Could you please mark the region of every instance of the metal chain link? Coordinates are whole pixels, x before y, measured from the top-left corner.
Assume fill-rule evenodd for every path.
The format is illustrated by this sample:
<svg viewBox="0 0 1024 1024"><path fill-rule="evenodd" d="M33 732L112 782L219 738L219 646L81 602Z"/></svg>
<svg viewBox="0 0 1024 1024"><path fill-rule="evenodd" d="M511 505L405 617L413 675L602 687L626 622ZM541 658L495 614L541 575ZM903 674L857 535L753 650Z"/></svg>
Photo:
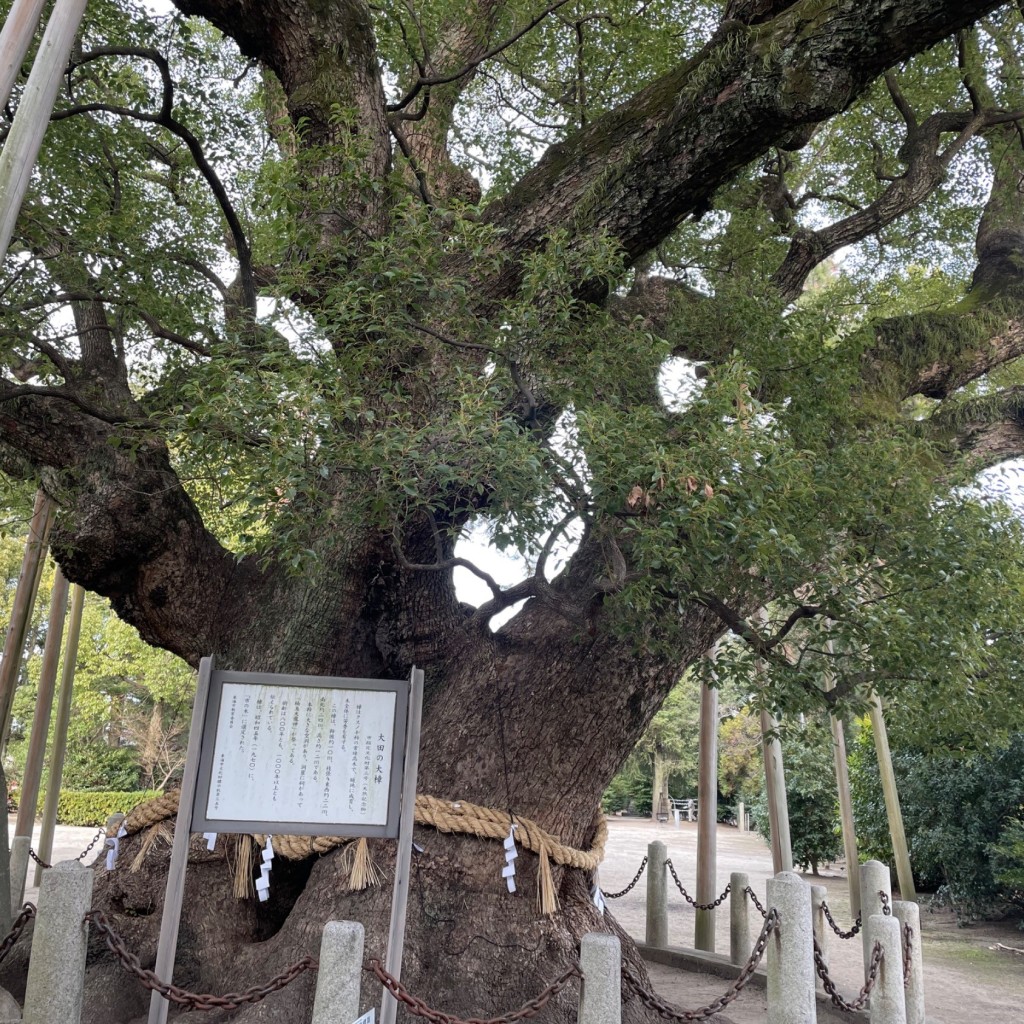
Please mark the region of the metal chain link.
<svg viewBox="0 0 1024 1024"><path fill-rule="evenodd" d="M89 854L99 841L102 838L106 838L106 827L100 827L96 835L84 850L73 859L79 861L83 861L85 857Z"/></svg>
<svg viewBox="0 0 1024 1024"><path fill-rule="evenodd" d="M817 939L813 940L815 969L822 982L825 991L830 997L832 1004L843 1011L854 1012L862 1009L866 1004L877 981L880 967L884 954L881 943L877 941L873 945L867 980L855 999L851 1001L845 1000L838 992L834 982L829 975L822 951Z"/></svg>
<svg viewBox="0 0 1024 1024"><path fill-rule="evenodd" d="M494 1018L470 1018L464 1019L432 1009L421 999L413 995L395 978L387 972L378 958L370 958L362 969L375 975L385 989L408 1008L409 1012L416 1016L422 1017L434 1024L512 1024L517 1021L531 1018L538 1014L556 994L574 979L582 980L583 976L578 966L573 966L548 985L540 994L516 1010Z"/></svg>
<svg viewBox="0 0 1024 1024"><path fill-rule="evenodd" d="M911 970L911 958L912 952L913 930L909 924L904 924L903 929L903 936L904 940L903 949L903 971L904 989L909 986Z"/></svg>
<svg viewBox="0 0 1024 1024"><path fill-rule="evenodd" d="M39 857L35 850L30 847L29 850L29 855L31 859L41 867L48 870L52 865L46 862Z"/></svg>
<svg viewBox="0 0 1024 1024"><path fill-rule="evenodd" d="M746 895L748 895L763 918L767 918L767 912L763 905L762 905L753 889L749 885L743 890Z"/></svg>
<svg viewBox="0 0 1024 1024"><path fill-rule="evenodd" d="M654 993L646 989L628 966L623 966L622 973L623 983L649 1008L668 1020L687 1022L701 1021L720 1012L738 996L760 963L772 932L780 926L779 910L773 908L766 916L762 929L745 966L728 990L710 1004L696 1010L682 1010L666 1002Z"/></svg>
<svg viewBox="0 0 1024 1024"><path fill-rule="evenodd" d="M703 904L697 903L688 893L683 886L670 859L667 859L665 862L678 889L685 900L696 909L701 910L709 910L714 909L721 905L731 892L731 883L729 883L719 897L712 902Z"/></svg>
<svg viewBox="0 0 1024 1024"><path fill-rule="evenodd" d="M6 958L10 951L19 939L28 922L36 916L36 907L31 903L25 903L19 915L15 920L11 930L5 938L0 943L0 961Z"/></svg>
<svg viewBox="0 0 1024 1024"><path fill-rule="evenodd" d="M862 927L862 915L858 915L853 925L849 931L844 931L839 928L834 919L826 902L822 900L821 905L825 918L836 935L841 939L850 939L856 936L860 931Z"/></svg>
<svg viewBox="0 0 1024 1024"><path fill-rule="evenodd" d="M103 911L91 910L85 916L85 921L89 922L104 939L108 947L125 969L135 977L145 989L159 993L173 1003L196 1010L235 1009L245 1004L259 1002L270 994L283 988L304 972L318 969L318 963L312 956L305 956L265 984L254 986L241 992L218 995L192 993L173 984L161 981L153 971L142 968L139 958L128 950L123 939L115 932Z"/></svg>
<svg viewBox="0 0 1024 1024"><path fill-rule="evenodd" d="M637 883L642 875L648 863L648 857L645 855L636 874L630 883L624 888L618 892L614 893L602 892L604 899L617 899L629 893Z"/></svg>
<svg viewBox="0 0 1024 1024"><path fill-rule="evenodd" d="M892 911L891 910L889 895L883 890L879 890L878 893L882 906L882 914L885 916L891 916Z"/></svg>

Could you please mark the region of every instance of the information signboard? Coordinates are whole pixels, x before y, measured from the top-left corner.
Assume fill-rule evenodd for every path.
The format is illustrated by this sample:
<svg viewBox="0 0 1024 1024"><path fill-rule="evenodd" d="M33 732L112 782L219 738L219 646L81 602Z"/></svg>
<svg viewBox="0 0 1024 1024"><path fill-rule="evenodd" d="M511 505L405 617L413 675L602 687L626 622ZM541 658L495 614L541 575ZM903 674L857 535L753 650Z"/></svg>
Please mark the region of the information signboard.
<svg viewBox="0 0 1024 1024"><path fill-rule="evenodd" d="M192 824L194 832L247 832L384 837L398 836L402 759L408 711L409 681L356 679L216 671L211 674L209 703L204 727Z"/></svg>

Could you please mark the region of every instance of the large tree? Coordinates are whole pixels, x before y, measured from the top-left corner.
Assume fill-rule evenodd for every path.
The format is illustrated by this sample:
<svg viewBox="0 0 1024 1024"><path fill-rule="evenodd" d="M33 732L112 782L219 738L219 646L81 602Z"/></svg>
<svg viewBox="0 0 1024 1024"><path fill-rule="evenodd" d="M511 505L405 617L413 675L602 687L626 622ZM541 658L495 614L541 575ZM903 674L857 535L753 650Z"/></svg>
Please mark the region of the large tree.
<svg viewBox="0 0 1024 1024"><path fill-rule="evenodd" d="M701 2L432 3L178 0L179 14L153 15L125 0L93 3L3 277L0 463L10 478L38 480L59 506L52 547L68 578L106 596L144 638L195 665L205 653L232 668L396 678L421 665L427 684L419 791L526 815L577 848L591 845L601 792L679 676L728 628L747 643L730 647L770 666L770 698L798 708L820 701L821 662L834 650L832 701L857 701L871 685L902 699L995 701L1018 674L1022 539L1006 512L967 489L973 473L1019 454L1024 440L1016 359L1024 348L1018 290L1022 249L1020 13L997 0L740 0ZM575 959L581 933L616 926L593 907L585 871L555 869L561 911L543 919L530 895L537 859L521 856L522 893L505 894L497 845L420 829L403 974L415 991L449 1012L506 1011ZM390 887L349 892L346 859L338 853L278 867L269 910L236 898L220 851L191 867L178 980L201 990L240 989L315 948L325 919L363 919L371 952L383 950ZM143 960L154 956L166 852L156 844L141 872L116 871L96 891ZM142 1015L147 1001L101 956L92 967L86 1020L127 1021ZM525 558L523 579L503 587L455 546L474 530ZM305 978L233 1019L298 1024L309 1016L312 982ZM454 577L466 569L487 585L479 608L459 601ZM551 1012L569 1018L575 997L564 994Z"/></svg>

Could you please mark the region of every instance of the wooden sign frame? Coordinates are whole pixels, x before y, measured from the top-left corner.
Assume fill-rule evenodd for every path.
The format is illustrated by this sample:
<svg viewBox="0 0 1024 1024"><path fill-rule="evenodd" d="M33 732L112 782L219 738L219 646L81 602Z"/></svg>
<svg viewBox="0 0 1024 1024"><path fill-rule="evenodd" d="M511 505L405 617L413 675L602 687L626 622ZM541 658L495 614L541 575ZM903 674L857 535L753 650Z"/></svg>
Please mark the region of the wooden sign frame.
<svg viewBox="0 0 1024 1024"><path fill-rule="evenodd" d="M215 686L234 681L276 683L288 685L404 692L404 700L396 700L396 723L394 732L391 789L400 780L397 802L389 800L387 826L345 824L340 826L347 836L397 836L398 841L387 960L388 970L398 978L401 967L412 846L423 691L423 671L413 667L409 680L357 680L334 677L286 676L258 673L215 673L213 656L201 660L165 894L155 972L162 981L172 982L191 833L198 825L221 824L203 814L197 817L196 806L201 769L206 767L205 792L208 797L210 782L209 767L213 759L212 749L204 754L211 728L216 729L217 713L208 715ZM338 835L339 825L328 823L306 823L307 831L299 831L296 822L231 822L234 831L272 834L276 826L281 834ZM153 991L147 1024L166 1024L169 1004L163 995ZM393 1023L397 1003L386 992L382 1010L382 1024ZM404 740L398 722L401 712Z"/></svg>

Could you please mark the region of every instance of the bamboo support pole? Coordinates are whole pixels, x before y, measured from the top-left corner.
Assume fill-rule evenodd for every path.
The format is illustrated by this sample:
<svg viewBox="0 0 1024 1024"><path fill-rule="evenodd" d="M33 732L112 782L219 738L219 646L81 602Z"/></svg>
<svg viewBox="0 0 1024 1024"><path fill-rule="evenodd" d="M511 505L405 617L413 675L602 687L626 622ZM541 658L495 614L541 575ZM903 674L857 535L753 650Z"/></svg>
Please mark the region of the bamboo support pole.
<svg viewBox="0 0 1024 1024"><path fill-rule="evenodd" d="M701 688L699 728L698 837L696 886L696 901L701 904L708 904L716 900L717 852L716 848L717 810L717 781L718 691L704 683ZM716 913L714 909L705 910L697 909L695 924L695 947L700 950L715 952Z"/></svg>
<svg viewBox="0 0 1024 1024"><path fill-rule="evenodd" d="M74 680L81 627L85 593L79 585L72 587L71 605L63 659L61 680L47 782L38 855L44 861L49 862L51 858L68 732L70 722ZM40 886L43 866L36 864L33 884Z"/></svg>
<svg viewBox="0 0 1024 1024"><path fill-rule="evenodd" d="M0 263L6 258L16 221L28 188L58 91L62 83L69 55L86 6L86 0L56 0L13 123L0 157Z"/></svg>
<svg viewBox="0 0 1024 1024"><path fill-rule="evenodd" d="M887 735L880 698L877 693L872 696L870 709L872 728L878 760L888 822L893 848L899 888L902 900L916 902L916 896L908 848Z"/></svg>

